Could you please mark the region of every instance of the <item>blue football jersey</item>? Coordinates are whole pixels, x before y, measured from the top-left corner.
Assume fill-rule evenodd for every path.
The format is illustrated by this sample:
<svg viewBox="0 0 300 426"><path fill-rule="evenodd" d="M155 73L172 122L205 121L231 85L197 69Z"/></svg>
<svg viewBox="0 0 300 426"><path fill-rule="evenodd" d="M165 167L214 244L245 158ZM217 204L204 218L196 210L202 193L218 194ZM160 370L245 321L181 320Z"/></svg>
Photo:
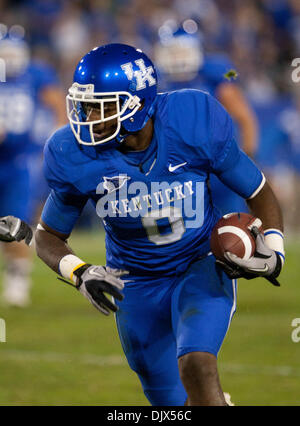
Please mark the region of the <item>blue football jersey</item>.
<svg viewBox="0 0 300 426"><path fill-rule="evenodd" d="M216 97L217 95L217 89L220 84L230 81L224 76L231 70L235 68L227 56L222 54L206 54L204 57L204 61L196 76L190 80L182 81L176 81L163 74L161 76L160 86L163 91L169 91L178 90L186 88L191 88L206 91Z"/></svg>
<svg viewBox="0 0 300 426"><path fill-rule="evenodd" d="M19 154L30 150L33 142L32 133L35 126L36 114L39 107L40 109L40 101L39 96L41 92L46 86L57 85L57 77L53 70L47 65L37 62L32 62L21 75L9 79L4 83L0 83L0 127L5 136L0 143L0 161L6 162L12 159Z"/></svg>
<svg viewBox="0 0 300 426"><path fill-rule="evenodd" d="M209 239L212 228L219 216L212 203L208 183L210 173L216 173L223 182L245 198L249 198L262 182L262 175L255 165L238 147L234 138L232 120L218 101L206 93L196 90L187 89L158 95L155 103L153 140L144 154L138 153L134 156L122 153L120 149L113 148L81 146L77 143L69 125L59 129L47 142L44 154L45 175L52 190L43 210L42 219L48 226L57 231L66 234L71 232L87 200L92 200L98 215L103 221L106 234L106 244L107 264L112 267L126 269L136 274L172 274L184 271L193 260L209 252Z"/></svg>

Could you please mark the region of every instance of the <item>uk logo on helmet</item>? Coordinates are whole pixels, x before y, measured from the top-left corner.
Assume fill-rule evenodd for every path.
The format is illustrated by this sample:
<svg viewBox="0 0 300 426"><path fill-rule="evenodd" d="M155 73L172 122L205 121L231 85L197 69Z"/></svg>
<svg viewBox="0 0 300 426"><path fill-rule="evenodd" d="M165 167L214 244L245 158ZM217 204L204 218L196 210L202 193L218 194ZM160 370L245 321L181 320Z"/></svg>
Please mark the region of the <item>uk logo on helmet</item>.
<svg viewBox="0 0 300 426"><path fill-rule="evenodd" d="M150 87L156 84L156 80L152 74L155 72L153 67L151 66L146 67L143 59L138 59L133 62L138 66L139 70L133 70L133 63L129 62L121 65L121 67L124 72L129 80L132 81L135 77L136 81L136 90L138 91L146 88L146 83L147 81Z"/></svg>

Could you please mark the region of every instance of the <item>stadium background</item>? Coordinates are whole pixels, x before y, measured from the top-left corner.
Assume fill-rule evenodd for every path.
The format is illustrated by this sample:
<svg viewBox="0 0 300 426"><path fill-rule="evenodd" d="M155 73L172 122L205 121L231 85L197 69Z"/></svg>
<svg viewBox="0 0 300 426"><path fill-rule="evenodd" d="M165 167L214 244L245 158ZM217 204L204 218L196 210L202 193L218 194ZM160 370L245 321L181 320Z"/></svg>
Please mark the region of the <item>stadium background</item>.
<svg viewBox="0 0 300 426"><path fill-rule="evenodd" d="M300 269L298 260L300 246L297 240L300 223L298 216L300 159L300 86L292 81L292 60L300 55L300 4L298 0L147 0L97 0L73 1L53 0L13 1L0 1L0 23L9 27L16 24L23 27L34 58L48 62L59 73L61 85L65 91L70 86L74 67L82 55L93 47L110 42L121 42L141 47L151 58L159 29L167 19L193 19L198 23L205 50L209 52L227 52L239 73L239 81L256 113L260 124L259 148L255 159L270 179L283 207L286 223L287 245L287 261L282 277L282 288L275 289L262 280L240 283L237 313L220 355L220 372L224 390L231 393L233 401L238 405L300 405L300 344L292 341L292 319L300 317L300 309L298 284ZM104 319L75 292L60 283L45 265L36 258L33 273L34 283L31 307L26 310L2 308L0 317L5 319L7 328L7 343L0 343L0 405L49 405L65 404L130 405L147 404L138 381L127 365L118 340L113 317ZM71 239L75 251L83 258L95 263L105 263L102 229L88 208ZM45 125L42 141L51 130Z"/></svg>

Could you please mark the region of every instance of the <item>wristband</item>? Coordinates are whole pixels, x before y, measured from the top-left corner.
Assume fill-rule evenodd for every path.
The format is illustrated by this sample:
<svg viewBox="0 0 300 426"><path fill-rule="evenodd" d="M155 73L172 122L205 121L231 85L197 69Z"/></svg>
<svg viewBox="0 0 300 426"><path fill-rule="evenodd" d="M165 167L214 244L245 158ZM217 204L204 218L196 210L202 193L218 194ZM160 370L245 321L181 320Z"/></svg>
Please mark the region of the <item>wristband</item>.
<svg viewBox="0 0 300 426"><path fill-rule="evenodd" d="M271 249L273 250L279 255L283 265L285 261L284 240L284 236L282 232L280 230L274 229L268 229L264 231L265 241L266 245Z"/></svg>
<svg viewBox="0 0 300 426"><path fill-rule="evenodd" d="M76 283L77 278L78 277L74 276L74 271L75 271L82 266L86 264L86 262L85 262L76 256L71 254L65 256L60 260L59 265L59 272L61 276Z"/></svg>

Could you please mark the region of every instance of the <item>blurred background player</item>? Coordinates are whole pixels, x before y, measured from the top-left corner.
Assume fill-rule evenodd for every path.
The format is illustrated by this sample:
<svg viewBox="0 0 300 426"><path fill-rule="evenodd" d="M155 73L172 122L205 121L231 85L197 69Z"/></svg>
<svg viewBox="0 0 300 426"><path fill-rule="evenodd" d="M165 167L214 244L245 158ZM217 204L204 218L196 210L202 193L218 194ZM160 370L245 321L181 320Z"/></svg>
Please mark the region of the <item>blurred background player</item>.
<svg viewBox="0 0 300 426"><path fill-rule="evenodd" d="M19 26L12 26L9 30L1 24L0 57L5 63L6 73L6 81L0 84L0 216L11 214L30 224L34 224L39 204L47 194L47 187L42 176L41 165L41 157L42 147L39 143L48 136L52 128L65 124L65 107L64 96L59 86L55 72L47 65L31 60L29 47L23 38L24 30ZM26 306L29 302L31 262L31 251L26 245L12 242L9 246L5 244L2 248L4 259L3 290L3 300L6 304L18 306ZM44 119L40 113L46 109L47 113Z"/></svg>
<svg viewBox="0 0 300 426"><path fill-rule="evenodd" d="M158 31L159 39L154 48L154 57L158 65L162 80L161 89L165 91L171 91L186 88L195 88L206 91L217 98L227 110L237 125L237 138L240 142L240 146L250 157L254 158L257 148L258 138L256 117L239 84L235 81L238 76L234 66L228 56L222 53L206 53L203 48L202 36L196 21L192 19L187 19L179 27L174 20L169 20L162 25ZM223 214L235 211L248 211L244 200L220 182L216 176L211 175L210 184L214 202Z"/></svg>

